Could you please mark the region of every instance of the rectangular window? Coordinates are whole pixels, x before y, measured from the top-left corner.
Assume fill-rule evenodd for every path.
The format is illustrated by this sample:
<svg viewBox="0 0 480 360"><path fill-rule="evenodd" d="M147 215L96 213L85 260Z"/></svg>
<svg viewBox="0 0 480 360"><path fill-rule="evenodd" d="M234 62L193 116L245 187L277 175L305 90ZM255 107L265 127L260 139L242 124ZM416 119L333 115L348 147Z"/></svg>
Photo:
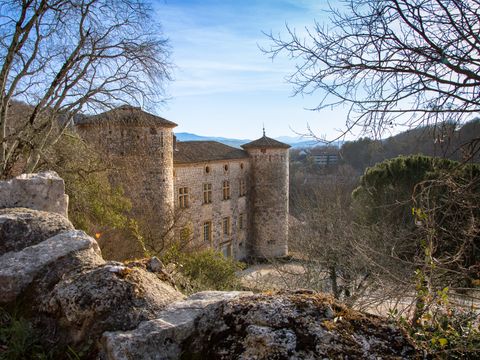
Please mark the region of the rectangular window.
<svg viewBox="0 0 480 360"><path fill-rule="evenodd" d="M189 206L188 189L187 187L182 187L178 189L179 193L178 197L179 201L179 207L182 208L186 208Z"/></svg>
<svg viewBox="0 0 480 360"><path fill-rule="evenodd" d="M230 199L230 184L228 180L224 180L226 181L223 181L223 200L227 200Z"/></svg>
<svg viewBox="0 0 480 360"><path fill-rule="evenodd" d="M238 226L240 230L244 229L245 224L244 223L245 219L244 218L245 216L243 213L239 214L238 225Z"/></svg>
<svg viewBox="0 0 480 360"><path fill-rule="evenodd" d="M203 238L204 242L208 242L208 243L212 244L212 222L210 221L206 221L203 225Z"/></svg>
<svg viewBox="0 0 480 360"><path fill-rule="evenodd" d="M244 179L240 179L239 182L239 196L242 197L246 195L246 180Z"/></svg>
<svg viewBox="0 0 480 360"><path fill-rule="evenodd" d="M204 204L208 204L212 203L212 184L210 183L207 183L203 184L203 202Z"/></svg>
<svg viewBox="0 0 480 360"><path fill-rule="evenodd" d="M227 217L223 218L223 234L226 236L230 235L231 230L230 226L231 220L230 222L230 217Z"/></svg>

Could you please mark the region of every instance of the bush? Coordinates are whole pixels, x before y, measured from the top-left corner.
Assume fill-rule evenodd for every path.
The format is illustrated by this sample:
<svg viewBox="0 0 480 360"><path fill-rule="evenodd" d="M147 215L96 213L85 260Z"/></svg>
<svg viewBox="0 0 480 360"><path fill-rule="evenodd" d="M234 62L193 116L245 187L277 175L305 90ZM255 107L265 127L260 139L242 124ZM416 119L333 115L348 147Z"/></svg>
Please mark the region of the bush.
<svg viewBox="0 0 480 360"><path fill-rule="evenodd" d="M45 157L46 162L40 165L39 169L53 169L64 179L66 191L69 196L69 217L75 227L92 234L104 228L117 229L123 229L128 228L129 220L126 215L131 209L131 202L125 195L122 189L111 185L109 177L110 168L103 155L96 149L88 145L75 133L66 132Z"/></svg>
<svg viewBox="0 0 480 360"><path fill-rule="evenodd" d="M466 307L451 305L449 289L445 288L436 292L431 291L425 284L425 279L422 271L417 271L417 299L414 317L410 320L403 316L395 318L399 323L409 334L418 348L430 354L432 358L445 359L471 359L480 357L480 323L478 311L474 306Z"/></svg>
<svg viewBox="0 0 480 360"><path fill-rule="evenodd" d="M212 249L201 250L197 252L187 253L182 253L174 246L167 251L163 257L164 263L176 263L178 272L188 280L188 284L179 282L185 293L191 293L208 290L236 290L241 288L240 282L236 275L236 272L245 268L245 264L237 261L231 258L227 258L221 253Z"/></svg>
<svg viewBox="0 0 480 360"><path fill-rule="evenodd" d="M10 313L0 308L0 359L4 360L25 359L48 359L51 357L46 354L45 350L40 343L38 334L33 328L30 322L23 318Z"/></svg>
<svg viewBox="0 0 480 360"><path fill-rule="evenodd" d="M40 360L52 360L56 359L75 360L89 359L94 357L96 350L90 341L83 344L77 344L73 347L68 345L66 346L60 346L45 333L45 329L35 328L29 320L18 314L16 310L10 311L0 308L0 360L15 360L19 359Z"/></svg>

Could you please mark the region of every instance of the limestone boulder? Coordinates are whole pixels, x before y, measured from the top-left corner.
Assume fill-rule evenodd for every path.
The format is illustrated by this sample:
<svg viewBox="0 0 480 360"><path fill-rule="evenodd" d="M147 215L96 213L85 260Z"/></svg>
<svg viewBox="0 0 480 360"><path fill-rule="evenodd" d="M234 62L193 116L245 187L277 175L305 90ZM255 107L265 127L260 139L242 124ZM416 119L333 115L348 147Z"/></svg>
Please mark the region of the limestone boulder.
<svg viewBox="0 0 480 360"><path fill-rule="evenodd" d="M156 318L160 312L170 303L184 299L183 295L167 284L159 280L156 275L140 268L130 268L118 263L111 262L106 264L65 279L57 284L42 304L40 310L55 317L69 341L75 343L84 342L88 339L97 339L104 331L121 330L128 330L134 328L142 321Z"/></svg>
<svg viewBox="0 0 480 360"><path fill-rule="evenodd" d="M409 359L417 357L416 351L408 337L399 329L384 319L349 309L323 295L305 292L251 295L235 293L197 294L185 301L170 305L157 319L141 323L136 329L126 332L109 332L104 334L102 342L103 355L110 360L143 359L255 359L259 360L276 359L394 359Z"/></svg>
<svg viewBox="0 0 480 360"><path fill-rule="evenodd" d="M144 359L180 359L185 352L185 341L191 338L196 331L196 323L203 317L216 319L222 303L239 297L252 295L252 292L233 292L207 291L194 294L185 300L170 304L153 320L142 322L136 329L126 332L117 331L105 333L102 340L102 355L111 360Z"/></svg>
<svg viewBox="0 0 480 360"><path fill-rule="evenodd" d="M416 354L414 347L406 335L385 319L352 310L320 294L298 292L273 295L257 295L225 302L221 308L217 320L204 316L198 321L196 332L184 343L189 345L187 350L190 355L202 358L231 359L317 359L321 358L396 359L412 359Z"/></svg>
<svg viewBox="0 0 480 360"><path fill-rule="evenodd" d="M74 230L73 226L69 220L63 216L56 213L52 213L24 208L12 208L8 209L0 209L0 256L10 251L17 252L29 246L35 245L64 231Z"/></svg>
<svg viewBox="0 0 480 360"><path fill-rule="evenodd" d="M0 181L0 208L11 208L20 207L56 213L66 217L68 216L68 195L65 194L65 187L64 180L58 176L57 172L51 171L40 172L42 173L28 174L23 174L8 181Z"/></svg>
<svg viewBox="0 0 480 360"><path fill-rule="evenodd" d="M104 262L101 256L100 249L94 239L88 236L83 231L73 230L60 233L60 234L16 252L8 252L0 256L0 300L0 304L9 304L25 293L43 294L46 290L70 272L76 271L85 266L94 266Z"/></svg>

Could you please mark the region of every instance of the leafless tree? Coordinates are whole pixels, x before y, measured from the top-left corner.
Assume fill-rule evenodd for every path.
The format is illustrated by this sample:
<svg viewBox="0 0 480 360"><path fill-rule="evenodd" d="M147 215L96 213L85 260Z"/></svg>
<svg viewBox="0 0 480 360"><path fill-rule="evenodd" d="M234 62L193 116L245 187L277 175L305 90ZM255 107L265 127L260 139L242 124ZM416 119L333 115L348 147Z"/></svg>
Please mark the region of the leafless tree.
<svg viewBox="0 0 480 360"><path fill-rule="evenodd" d="M0 177L7 177L15 164L22 160L21 171L33 172L46 148L55 143L76 114L82 111L92 112L121 103L148 105L162 96L162 82L168 78L168 42L162 38L158 26L151 16L151 9L141 0L8 0L0 2L0 56L3 60L0 67ZM33 106L30 111L15 119L9 111L13 100L22 101Z"/></svg>
<svg viewBox="0 0 480 360"><path fill-rule="evenodd" d="M462 122L480 111L480 0L347 0L339 5L340 9L330 9L328 25L316 22L313 27L306 29L306 35L299 35L298 31L287 26L287 37L270 34L271 47L262 50L274 58L282 54L288 54L296 63L296 69L289 79L294 85L296 94L320 94L320 102L314 110L340 105L350 107L345 131L360 126L367 133L379 135L388 127L398 125L414 126L440 121L453 121Z"/></svg>
<svg viewBox="0 0 480 360"><path fill-rule="evenodd" d="M347 167L331 174L297 173L291 178L291 213L297 220L292 222L289 236L290 250L294 256L299 258L304 271L297 278L302 282L294 285L325 291L331 291L334 296L348 301L351 296L357 297L365 290L370 274L369 265L353 245L359 242L364 234L357 231L354 225L354 219L350 208L351 198L350 194L356 184L356 178L352 170Z"/></svg>

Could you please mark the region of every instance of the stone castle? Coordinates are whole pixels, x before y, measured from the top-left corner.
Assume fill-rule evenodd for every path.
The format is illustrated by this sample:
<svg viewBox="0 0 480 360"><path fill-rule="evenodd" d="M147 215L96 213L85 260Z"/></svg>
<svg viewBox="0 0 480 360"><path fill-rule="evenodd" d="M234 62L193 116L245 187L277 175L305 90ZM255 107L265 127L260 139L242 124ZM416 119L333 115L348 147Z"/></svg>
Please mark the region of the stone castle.
<svg viewBox="0 0 480 360"><path fill-rule="evenodd" d="M177 124L132 106L123 106L95 116L83 117L76 121L76 128L85 139L101 146L111 155L133 168L133 186L127 186L127 193L135 193L138 200L133 207L137 209L148 206L155 215L155 225L161 224L164 229L172 228L173 236L179 237L189 233L194 240L215 248L236 259L281 257L288 254L289 145L264 136L242 146L243 150L212 141L197 141L177 142L173 131ZM183 214L180 218L171 214Z"/></svg>

